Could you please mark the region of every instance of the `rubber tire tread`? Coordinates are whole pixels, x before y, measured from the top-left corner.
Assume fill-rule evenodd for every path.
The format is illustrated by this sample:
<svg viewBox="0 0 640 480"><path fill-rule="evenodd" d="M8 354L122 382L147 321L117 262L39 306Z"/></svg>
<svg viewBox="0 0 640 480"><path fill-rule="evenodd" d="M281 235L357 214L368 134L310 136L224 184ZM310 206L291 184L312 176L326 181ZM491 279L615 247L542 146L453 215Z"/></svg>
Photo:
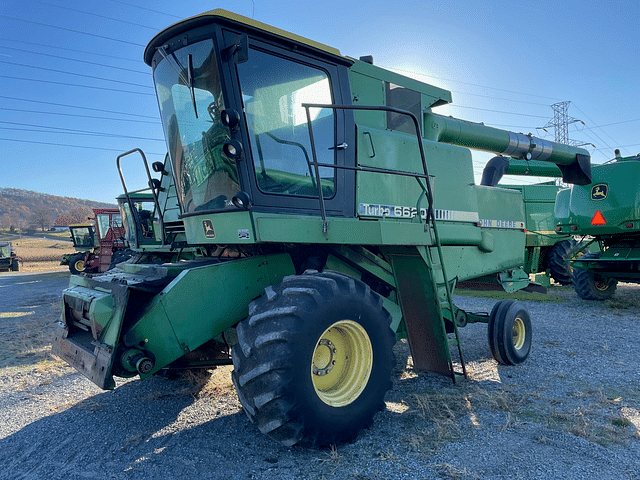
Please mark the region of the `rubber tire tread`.
<svg viewBox="0 0 640 480"><path fill-rule="evenodd" d="M570 285L572 282L572 276L571 267L569 262L571 259L571 253L577 242L574 240L564 240L555 244L550 250L547 261L547 267L550 271L550 276L557 282L562 285Z"/></svg>
<svg viewBox="0 0 640 480"><path fill-rule="evenodd" d="M86 271L86 266L85 269L81 271L76 269L75 267L75 263L80 259L84 258L85 254L81 253L77 253L69 258L69 269L71 273L72 274L77 275L85 271Z"/></svg>
<svg viewBox="0 0 640 480"><path fill-rule="evenodd" d="M613 280L609 285L608 289L604 291L598 290L595 286L595 274L591 271L578 268L573 268L573 284L574 290L579 297L584 300L593 300L602 301L611 298L614 294L617 288L617 281ZM590 252L583 255L580 259L600 258L600 252Z"/></svg>
<svg viewBox="0 0 640 480"><path fill-rule="evenodd" d="M130 259L134 254L133 250L129 249L120 250L113 253L111 258L109 267L108 267L107 271L111 270L117 266L120 263L124 262Z"/></svg>
<svg viewBox="0 0 640 480"><path fill-rule="evenodd" d="M506 365L518 365L524 362L528 357L530 352L532 339L532 327L529 313L527 309L521 302L516 301L511 303L508 309L502 311L503 317L496 327L499 332L497 336L499 339L499 349ZM520 318L524 324L525 336L525 341L523 345L520 349L516 349L513 343L513 329L515 318Z"/></svg>
<svg viewBox="0 0 640 480"><path fill-rule="evenodd" d="M370 426L377 411L384 409L384 396L392 386L391 374L397 363L392 349L397 337L390 327L391 317L382 304L382 299L363 282L337 272L312 272L286 277L280 284L266 288L264 295L250 304L248 317L237 326L239 343L231 349L234 367L232 378L241 403L250 420L256 423L260 431L286 446L298 445L322 447L355 440L361 430ZM357 399L344 407L333 407L325 404L314 390L311 375L312 353L321 335L333 323L346 319L357 321L368 333L373 351L373 366L367 385Z"/></svg>
<svg viewBox="0 0 640 480"><path fill-rule="evenodd" d="M516 300L511 299L499 301L494 305L490 314L487 332L488 334L488 342L493 358L500 364L506 364L504 351L501 351L500 346L501 345L500 338L500 332L496 327L499 322L497 318L503 318L506 311Z"/></svg>

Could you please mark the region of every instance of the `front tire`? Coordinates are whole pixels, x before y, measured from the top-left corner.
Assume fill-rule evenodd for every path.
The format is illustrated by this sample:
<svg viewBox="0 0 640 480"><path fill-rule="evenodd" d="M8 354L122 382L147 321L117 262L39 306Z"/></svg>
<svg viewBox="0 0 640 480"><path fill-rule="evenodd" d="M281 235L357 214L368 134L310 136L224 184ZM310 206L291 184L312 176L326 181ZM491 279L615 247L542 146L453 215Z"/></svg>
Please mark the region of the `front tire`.
<svg viewBox="0 0 640 480"><path fill-rule="evenodd" d="M597 273L579 268L573 268L573 284L576 294L581 298L585 300L595 300L602 301L611 298L614 294L617 288L617 281L603 277ZM580 258L586 260L600 257L600 253L586 253Z"/></svg>
<svg viewBox="0 0 640 480"><path fill-rule="evenodd" d="M72 256L69 260L69 269L72 274L76 275L81 273L86 270L85 259L85 254L81 253Z"/></svg>
<svg viewBox="0 0 640 480"><path fill-rule="evenodd" d="M391 374L396 362L392 349L395 342L395 334L390 328L391 317L382 304L382 299L361 281L335 272L308 272L302 275L286 277L279 285L267 288L265 295L250 305L249 317L239 324L237 330L239 343L233 347L233 380L240 400L249 418L257 424L260 431L287 446L297 444L320 447L354 440L362 429L371 425L375 413L384 408L384 395L392 387Z"/></svg>
<svg viewBox="0 0 640 480"><path fill-rule="evenodd" d="M570 285L572 282L572 268L570 262L572 256L572 252L577 243L575 240L564 240L555 244L550 250L547 262L547 266L550 271L550 276L557 282L562 285Z"/></svg>

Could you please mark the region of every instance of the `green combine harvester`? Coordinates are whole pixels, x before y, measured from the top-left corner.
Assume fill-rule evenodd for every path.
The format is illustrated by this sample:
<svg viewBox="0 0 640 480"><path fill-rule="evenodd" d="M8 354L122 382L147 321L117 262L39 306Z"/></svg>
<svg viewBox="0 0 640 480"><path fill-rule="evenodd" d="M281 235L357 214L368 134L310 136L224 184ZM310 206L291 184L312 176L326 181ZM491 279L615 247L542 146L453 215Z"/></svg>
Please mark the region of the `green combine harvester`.
<svg viewBox="0 0 640 480"><path fill-rule="evenodd" d="M610 298L615 292L618 282L640 283L640 155L618 158L605 164L593 166L593 182L587 185L575 185L558 193L555 210L556 232L562 235L569 234L589 238L589 243L597 244L600 251L586 253L573 260L573 285L577 295L586 300L604 300Z"/></svg>
<svg viewBox="0 0 640 480"><path fill-rule="evenodd" d="M170 158L152 168L161 178L152 180L154 245L135 244L136 256L104 274L73 277L63 295L63 314L53 341L53 351L105 390L115 388L115 377L148 377L169 368L233 364L233 381L244 410L261 431L285 445L328 445L354 439L383 406L396 362L392 347L398 337L407 337L415 369L446 375L455 381L467 375L457 328L473 322L487 322L490 350L497 361L508 366L523 363L529 354L532 337L530 316L524 304L510 300L500 301L487 313L469 313L455 306L452 295L458 282L492 274L509 293L530 286L523 267L526 237L523 198L519 191L475 184L470 147L516 158L557 163L567 183L590 184L590 157L585 150L435 114L432 108L451 102L451 93L375 66L369 56L356 59L342 56L338 50L223 10L215 10L174 24L153 37L144 54L152 69ZM135 212L137 206L125 188L126 207Z"/></svg>
<svg viewBox="0 0 640 480"><path fill-rule="evenodd" d="M571 232L562 233L555 231L555 219L554 212L557 193L564 188L552 180L540 183L512 185L499 183L505 174L522 178L535 177L562 178L562 172L556 165L539 161L528 161L499 156L491 159L484 168L481 185L502 187L520 191L524 203L526 235L525 240L525 254L523 268L526 273L535 275L536 281L540 280L548 286L551 278L560 285L568 285L572 283L572 275L571 258L583 248L574 238ZM490 277L485 283L492 282Z"/></svg>

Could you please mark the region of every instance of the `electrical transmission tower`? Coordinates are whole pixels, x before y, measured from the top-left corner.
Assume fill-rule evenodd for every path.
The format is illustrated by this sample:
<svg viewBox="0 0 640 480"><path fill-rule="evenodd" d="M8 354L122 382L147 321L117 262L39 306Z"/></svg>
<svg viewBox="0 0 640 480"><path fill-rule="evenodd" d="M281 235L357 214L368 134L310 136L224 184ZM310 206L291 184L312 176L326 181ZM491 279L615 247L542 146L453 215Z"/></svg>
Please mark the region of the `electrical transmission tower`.
<svg viewBox="0 0 640 480"><path fill-rule="evenodd" d="M568 127L570 124L579 122L584 125L583 121L568 116L567 112L570 102L569 100L564 102L561 102L551 105L554 111L554 115L553 120L549 121L542 129L546 131L547 128L553 128L555 133L555 142L573 146L579 146L586 145L589 143L580 142L569 139L568 131Z"/></svg>

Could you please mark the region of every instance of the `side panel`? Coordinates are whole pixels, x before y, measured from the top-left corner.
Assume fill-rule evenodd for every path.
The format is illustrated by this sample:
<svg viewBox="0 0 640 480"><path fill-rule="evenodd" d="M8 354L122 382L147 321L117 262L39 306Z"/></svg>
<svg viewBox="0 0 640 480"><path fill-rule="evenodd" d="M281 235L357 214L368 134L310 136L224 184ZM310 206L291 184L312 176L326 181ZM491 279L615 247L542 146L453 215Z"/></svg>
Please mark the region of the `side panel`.
<svg viewBox="0 0 640 480"><path fill-rule="evenodd" d="M569 203L567 208L567 191L562 191L558 198L558 206L556 210L557 221L563 232L570 232L576 235L601 235L637 233L640 229L640 165L640 161L629 160L602 165L593 168L593 184L582 186L573 185L570 191ZM596 212L600 212L601 216L595 224L591 224Z"/></svg>
<svg viewBox="0 0 640 480"><path fill-rule="evenodd" d="M283 276L296 273L290 258L286 253L270 256L260 256L190 269L183 272L154 298L139 320L129 328L122 338L123 344L129 347L138 346L154 356L155 366L150 375L229 328L247 316L249 303L262 294L266 286L280 282Z"/></svg>
<svg viewBox="0 0 640 480"><path fill-rule="evenodd" d="M458 277L459 281L475 278L484 275L496 273L524 265L525 239L523 205L520 192L494 187L475 186L479 208L479 214L482 227L483 241L480 248L464 246L443 246L443 252L448 278Z"/></svg>
<svg viewBox="0 0 640 480"><path fill-rule="evenodd" d="M445 330L434 278L419 253L414 249L403 249L389 254L396 281L398 295L407 331L407 335L415 368L440 374L451 377L451 368L449 347Z"/></svg>

